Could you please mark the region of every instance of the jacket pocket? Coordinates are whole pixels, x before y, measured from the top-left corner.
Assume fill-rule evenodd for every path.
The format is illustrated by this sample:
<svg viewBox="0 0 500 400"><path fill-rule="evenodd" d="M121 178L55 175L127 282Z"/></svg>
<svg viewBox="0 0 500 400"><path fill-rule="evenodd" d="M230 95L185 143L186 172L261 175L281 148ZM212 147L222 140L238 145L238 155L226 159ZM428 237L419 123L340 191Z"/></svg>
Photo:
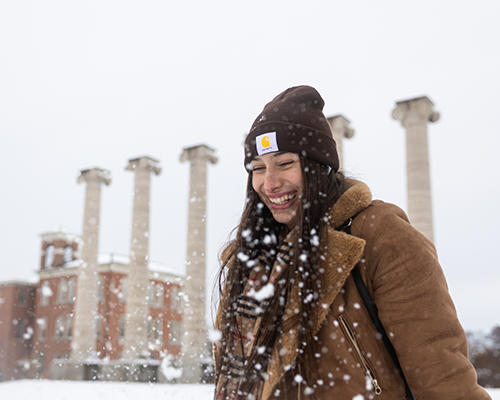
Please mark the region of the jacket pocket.
<svg viewBox="0 0 500 400"><path fill-rule="evenodd" d="M368 377L371 380L374 392L377 396L382 393L382 389L379 384L374 369L370 364L365 356L362 351L353 328L352 328L343 314L339 314L338 318L341 328L348 342L351 346L362 366L365 371L365 373Z"/></svg>

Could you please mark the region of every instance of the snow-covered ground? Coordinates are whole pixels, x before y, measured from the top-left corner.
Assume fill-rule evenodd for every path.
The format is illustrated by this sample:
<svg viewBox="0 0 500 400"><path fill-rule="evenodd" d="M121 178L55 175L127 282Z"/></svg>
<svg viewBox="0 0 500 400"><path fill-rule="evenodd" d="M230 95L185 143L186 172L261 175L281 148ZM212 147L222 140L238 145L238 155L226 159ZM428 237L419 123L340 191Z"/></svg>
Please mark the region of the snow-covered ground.
<svg viewBox="0 0 500 400"><path fill-rule="evenodd" d="M61 381L45 380L20 380L0 383L0 399L5 400L74 400L123 400L161 399L184 400L213 400L213 385L154 384L140 383L94 382Z"/></svg>
<svg viewBox="0 0 500 400"><path fill-rule="evenodd" d="M213 396L213 385L187 385L132 383L95 382L51 381L21 380L0 383L0 399L5 400L102 400L123 400L161 399L184 400L211 400ZM493 400L500 400L500 389L487 389Z"/></svg>

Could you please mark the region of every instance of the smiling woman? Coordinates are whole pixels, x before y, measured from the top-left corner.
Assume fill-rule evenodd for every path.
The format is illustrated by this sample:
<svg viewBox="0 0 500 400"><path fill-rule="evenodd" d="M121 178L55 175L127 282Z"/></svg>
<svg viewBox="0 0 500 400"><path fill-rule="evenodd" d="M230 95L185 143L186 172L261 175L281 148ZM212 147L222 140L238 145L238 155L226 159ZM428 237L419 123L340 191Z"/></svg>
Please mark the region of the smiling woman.
<svg viewBox="0 0 500 400"><path fill-rule="evenodd" d="M252 179L252 187L259 196L262 201L270 210L275 220L280 223L286 225L291 229L296 223L296 218L303 189L303 179L299 155L294 153L284 152L268 153L258 157L251 161Z"/></svg>
<svg viewBox="0 0 500 400"><path fill-rule="evenodd" d="M288 89L266 105L255 121L245 141L245 165L248 171L247 200L235 238L223 251L219 278L220 302L214 327L222 332L222 338L214 347L216 399L372 399L380 394L386 400L416 399L489 399L488 393L478 386L474 369L468 360L466 338L458 319L432 242L412 227L403 211L392 204L372 200L371 192L364 183L346 178L338 172L339 162L331 130L323 114L323 100L314 88L301 86ZM378 319L370 314L361 295L360 280L378 308ZM393 358L391 346L380 340L380 331L374 325L381 321L396 353Z"/></svg>

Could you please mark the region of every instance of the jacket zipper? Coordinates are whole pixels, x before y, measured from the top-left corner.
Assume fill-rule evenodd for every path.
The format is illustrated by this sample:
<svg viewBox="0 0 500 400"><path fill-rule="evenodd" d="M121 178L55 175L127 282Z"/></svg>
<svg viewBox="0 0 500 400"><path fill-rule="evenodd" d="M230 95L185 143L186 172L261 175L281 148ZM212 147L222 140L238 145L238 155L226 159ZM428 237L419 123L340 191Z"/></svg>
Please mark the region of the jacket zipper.
<svg viewBox="0 0 500 400"><path fill-rule="evenodd" d="M301 382L299 382L298 385L298 389L297 400L301 400ZM299 375L301 375L301 371L300 364L298 364Z"/></svg>
<svg viewBox="0 0 500 400"><path fill-rule="evenodd" d="M373 370L368 363L363 354L359 345L356 337L354 333L348 324L344 316L341 314L338 318L345 333L349 341L358 355L359 358L366 373L371 380L376 395L380 395L382 393L382 389L379 384L375 374Z"/></svg>

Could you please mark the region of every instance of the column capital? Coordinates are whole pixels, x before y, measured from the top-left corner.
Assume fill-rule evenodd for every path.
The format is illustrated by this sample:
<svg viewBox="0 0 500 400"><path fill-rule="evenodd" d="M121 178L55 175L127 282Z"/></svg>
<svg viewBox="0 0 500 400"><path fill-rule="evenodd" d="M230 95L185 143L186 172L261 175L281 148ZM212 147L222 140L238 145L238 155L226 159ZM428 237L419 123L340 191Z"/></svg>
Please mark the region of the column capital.
<svg viewBox="0 0 500 400"><path fill-rule="evenodd" d="M392 113L392 118L399 121L403 124L410 115L415 116L427 122L437 122L440 117L440 113L434 110L434 103L426 96L425 96L415 98L396 102L396 106Z"/></svg>
<svg viewBox="0 0 500 400"><path fill-rule="evenodd" d="M338 115L332 116L327 118L328 123L329 123L332 130L333 131L341 135L341 136L349 139L353 137L355 132L353 128L350 127L350 121L342 115Z"/></svg>
<svg viewBox="0 0 500 400"><path fill-rule="evenodd" d="M77 180L78 183L94 181L105 183L107 185L111 184L111 176L110 171L96 167L87 169L81 170Z"/></svg>
<svg viewBox="0 0 500 400"><path fill-rule="evenodd" d="M148 156L143 156L132 159L128 159L129 163L125 169L125 170L134 171L138 169L148 169L158 175L161 173L161 169L160 165L159 160L153 158Z"/></svg>
<svg viewBox="0 0 500 400"><path fill-rule="evenodd" d="M214 155L215 149L209 147L203 144L184 148L182 153L180 157L180 162L182 163L186 161L192 161L195 159L211 162L209 163L214 164L218 163L218 158Z"/></svg>

